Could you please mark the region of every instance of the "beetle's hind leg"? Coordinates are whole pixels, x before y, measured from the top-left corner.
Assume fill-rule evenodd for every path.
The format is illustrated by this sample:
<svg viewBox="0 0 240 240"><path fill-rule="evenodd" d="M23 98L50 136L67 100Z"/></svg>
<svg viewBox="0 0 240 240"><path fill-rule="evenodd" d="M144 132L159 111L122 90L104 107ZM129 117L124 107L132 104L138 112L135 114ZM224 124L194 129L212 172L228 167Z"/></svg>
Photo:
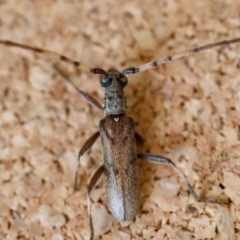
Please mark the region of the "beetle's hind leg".
<svg viewBox="0 0 240 240"><path fill-rule="evenodd" d="M91 178L87 188L87 195L88 211L89 222L90 230L90 240L92 240L94 236L94 231L92 219L91 210L91 206L90 193L92 189L96 184L99 179L104 171L104 168L102 164L96 171Z"/></svg>
<svg viewBox="0 0 240 240"><path fill-rule="evenodd" d="M158 155L146 154L137 154L138 158L145 160L149 162L164 164L166 164L172 166L173 168L178 174L181 178L191 194L197 202L199 202L208 204L223 205L228 203L221 203L216 201L210 200L204 200L200 199L198 195L196 193L193 188L188 181L184 175L180 170L172 161L172 160Z"/></svg>

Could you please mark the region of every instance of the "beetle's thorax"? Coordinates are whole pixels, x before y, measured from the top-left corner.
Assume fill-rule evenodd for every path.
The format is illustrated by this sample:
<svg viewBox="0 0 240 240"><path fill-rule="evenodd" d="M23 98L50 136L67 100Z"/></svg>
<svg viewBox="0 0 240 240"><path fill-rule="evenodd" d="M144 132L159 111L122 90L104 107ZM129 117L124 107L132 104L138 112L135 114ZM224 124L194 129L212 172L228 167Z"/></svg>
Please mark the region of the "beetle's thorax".
<svg viewBox="0 0 240 240"><path fill-rule="evenodd" d="M107 74L108 75L103 75L100 80L101 85L105 90L105 95L103 101L103 108L105 115L114 115L125 114L127 106L126 105L126 98L125 98L123 89L127 84L127 77L121 73L116 70L109 70Z"/></svg>

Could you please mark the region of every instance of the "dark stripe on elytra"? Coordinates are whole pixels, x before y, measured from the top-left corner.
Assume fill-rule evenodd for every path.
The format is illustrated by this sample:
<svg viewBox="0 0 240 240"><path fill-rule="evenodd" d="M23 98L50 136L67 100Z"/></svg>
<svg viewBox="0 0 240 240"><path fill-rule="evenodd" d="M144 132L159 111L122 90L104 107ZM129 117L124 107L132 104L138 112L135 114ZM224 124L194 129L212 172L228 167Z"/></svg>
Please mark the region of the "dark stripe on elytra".
<svg viewBox="0 0 240 240"><path fill-rule="evenodd" d="M115 143L114 138L112 138L106 129L105 126L102 126L102 133L103 131L106 136L106 138L110 140L112 145L116 144Z"/></svg>

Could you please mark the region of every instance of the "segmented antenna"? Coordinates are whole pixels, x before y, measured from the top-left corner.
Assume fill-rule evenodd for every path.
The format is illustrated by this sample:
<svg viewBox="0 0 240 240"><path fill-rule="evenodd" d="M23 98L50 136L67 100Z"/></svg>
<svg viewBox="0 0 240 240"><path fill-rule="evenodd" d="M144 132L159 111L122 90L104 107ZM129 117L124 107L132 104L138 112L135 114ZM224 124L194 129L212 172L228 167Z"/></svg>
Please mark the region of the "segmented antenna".
<svg viewBox="0 0 240 240"><path fill-rule="evenodd" d="M151 68L155 68L163 64L173 61L177 59L184 58L197 53L210 49L217 47L228 45L240 42L240 38L236 38L228 41L222 41L210 44L205 45L201 47L195 48L179 53L156 60L150 62L143 65L139 67L131 67L126 69L122 71L122 74L133 74L151 69ZM0 40L0 44L3 44L9 47L16 47L28 50L47 55L54 59L66 62L76 67L88 72L95 73L93 74L107 75L107 72L101 68L92 68L84 64L69 58L65 56L49 50L34 47L28 46L30 45L21 44L5 40Z"/></svg>
<svg viewBox="0 0 240 240"><path fill-rule="evenodd" d="M139 67L131 67L126 69L121 72L124 74L134 74L140 72L145 71L149 69L154 68L167 63L173 61L177 59L184 58L189 56L200 52L203 51L217 47L228 45L240 42L240 38L236 38L228 41L222 41L210 44L208 44L198 48L195 48L175 54L174 55L165 57L145 64Z"/></svg>
<svg viewBox="0 0 240 240"><path fill-rule="evenodd" d="M84 64L74 60L65 56L49 50L39 48L30 46L28 45L17 43L11 41L5 40L0 40L0 44L7 45L5 46L12 47L16 47L21 48L27 50L33 51L37 53L46 55L54 59L69 63L70 64L82 70L96 74L107 75L107 72L104 70L100 68L92 68Z"/></svg>

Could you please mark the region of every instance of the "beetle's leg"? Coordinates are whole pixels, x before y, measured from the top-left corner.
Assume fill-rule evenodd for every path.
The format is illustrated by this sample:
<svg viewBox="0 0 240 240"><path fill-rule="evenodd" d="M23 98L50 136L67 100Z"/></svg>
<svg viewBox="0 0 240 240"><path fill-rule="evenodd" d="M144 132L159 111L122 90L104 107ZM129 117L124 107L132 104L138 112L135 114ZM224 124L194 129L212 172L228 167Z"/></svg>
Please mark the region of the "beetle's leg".
<svg viewBox="0 0 240 240"><path fill-rule="evenodd" d="M91 206L90 193L92 189L96 184L99 179L104 171L104 168L102 164L96 171L91 178L89 184L88 183L87 194L88 211L89 222L90 230L90 240L92 240L94 236L94 231L92 219L91 210Z"/></svg>
<svg viewBox="0 0 240 240"><path fill-rule="evenodd" d="M177 167L170 159L158 155L146 154L137 154L138 158L140 158L149 162L164 164L167 164L172 166L173 168L178 174L180 176L187 187L189 191L196 201L198 202L211 204L222 205L227 203L220 203L216 201L208 200L201 200L196 193L193 188L187 180L183 173Z"/></svg>
<svg viewBox="0 0 240 240"><path fill-rule="evenodd" d="M98 103L98 102L95 98L88 94L80 90L75 83L70 80L66 75L66 74L63 73L56 64L54 64L54 68L61 77L76 89L79 93L84 99L85 100L90 104L95 107L96 107L101 110L102 110L102 107L100 103Z"/></svg>
<svg viewBox="0 0 240 240"><path fill-rule="evenodd" d="M78 90L78 91L83 98L90 104L95 107L96 107L101 110L103 110L101 104L99 103L98 102L95 98L88 94L80 90Z"/></svg>
<svg viewBox="0 0 240 240"><path fill-rule="evenodd" d="M99 131L95 133L84 143L84 144L80 150L78 156L78 164L77 169L75 175L74 188L75 192L77 190L78 182L78 171L80 159L83 154L92 147L92 146L96 140L99 136L100 132Z"/></svg>

